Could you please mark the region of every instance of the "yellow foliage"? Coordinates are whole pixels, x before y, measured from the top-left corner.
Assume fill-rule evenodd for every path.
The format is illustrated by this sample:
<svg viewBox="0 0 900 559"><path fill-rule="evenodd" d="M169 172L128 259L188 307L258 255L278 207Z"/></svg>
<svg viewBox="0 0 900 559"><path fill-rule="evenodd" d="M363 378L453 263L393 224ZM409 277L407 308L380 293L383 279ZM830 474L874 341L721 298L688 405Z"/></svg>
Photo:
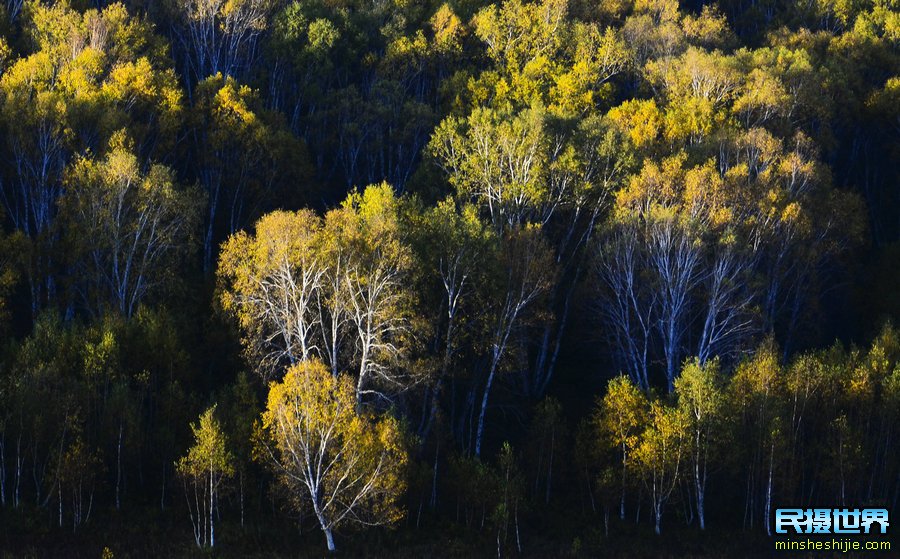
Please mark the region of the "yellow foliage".
<svg viewBox="0 0 900 559"><path fill-rule="evenodd" d="M629 100L614 108L609 111L609 117L614 122L628 135L634 145L639 148L649 146L660 137L663 127L662 113L657 106L654 99L648 100Z"/></svg>
<svg viewBox="0 0 900 559"><path fill-rule="evenodd" d="M300 362L288 370L282 382L271 382L261 425L265 448L259 450L278 465L279 478L292 493L299 507L304 501L313 506L323 523L331 529L346 522L356 521L369 525L394 523L404 516L399 500L405 489L405 469L408 458L400 426L396 419L357 410L354 382L345 375L334 376L319 362ZM330 465L326 468L308 468L313 461Z"/></svg>

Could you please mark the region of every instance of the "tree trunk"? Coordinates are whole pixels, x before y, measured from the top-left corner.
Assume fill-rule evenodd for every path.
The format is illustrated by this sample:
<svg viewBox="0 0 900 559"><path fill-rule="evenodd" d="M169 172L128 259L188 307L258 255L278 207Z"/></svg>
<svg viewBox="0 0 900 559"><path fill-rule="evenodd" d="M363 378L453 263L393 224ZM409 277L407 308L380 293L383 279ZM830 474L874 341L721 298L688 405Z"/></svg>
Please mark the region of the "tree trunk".
<svg viewBox="0 0 900 559"><path fill-rule="evenodd" d="M515 506L515 521L516 537L517 549L520 555L522 552L522 546L521 542L519 525L518 516L518 500Z"/></svg>
<svg viewBox="0 0 900 559"><path fill-rule="evenodd" d="M700 529L705 531L705 509L704 505L705 497L706 467L706 461L704 457L701 472L700 441L699 433L695 439L695 446L694 475L697 503L697 512Z"/></svg>
<svg viewBox="0 0 900 559"><path fill-rule="evenodd" d="M773 485L774 448L774 439L771 444L769 469L764 516L764 522L766 526L767 535L771 537L771 525L769 521L769 516L771 508Z"/></svg>
<svg viewBox="0 0 900 559"><path fill-rule="evenodd" d="M213 467L211 463L210 465L209 508L209 546L214 548L214 498Z"/></svg>
<svg viewBox="0 0 900 559"><path fill-rule="evenodd" d="M699 521L699 525L701 530L705 530L705 509L704 505L705 495L705 489L698 484L697 505L697 512Z"/></svg>
<svg viewBox="0 0 900 559"><path fill-rule="evenodd" d="M623 453L621 482L621 494L619 512L620 520L624 521L625 517L626 486L627 466L627 450L624 441L622 451Z"/></svg>
<svg viewBox="0 0 900 559"><path fill-rule="evenodd" d="M432 487L430 503L430 507L432 510L436 508L437 491L438 471L438 461L439 457L440 441L437 442L435 453L435 459L434 459Z"/></svg>
<svg viewBox="0 0 900 559"><path fill-rule="evenodd" d="M6 495L5 480L6 476L5 465L5 432L0 438L0 506L5 507L6 503Z"/></svg>
<svg viewBox="0 0 900 559"><path fill-rule="evenodd" d="M22 470L23 458L21 454L21 433L17 436L16 453L16 463L13 504L14 508L18 508L20 503L20 485Z"/></svg>
<svg viewBox="0 0 900 559"><path fill-rule="evenodd" d="M327 548L329 552L334 553L336 549L334 541L333 534L331 529L323 525L322 530L323 528L326 538Z"/></svg>
<svg viewBox="0 0 900 559"><path fill-rule="evenodd" d="M115 498L116 510L120 510L120 491L122 474L121 461L122 442L123 434L123 423L121 420L120 422L117 445L117 465L116 488Z"/></svg>
<svg viewBox="0 0 900 559"><path fill-rule="evenodd" d="M654 509L655 525L655 534L660 536L661 532L661 508L658 504Z"/></svg>
<svg viewBox="0 0 900 559"><path fill-rule="evenodd" d="M495 357L491 366L483 396L479 416L476 434L475 451L475 456L480 457L481 446L484 428L484 424L489 395L496 371L498 358Z"/></svg>

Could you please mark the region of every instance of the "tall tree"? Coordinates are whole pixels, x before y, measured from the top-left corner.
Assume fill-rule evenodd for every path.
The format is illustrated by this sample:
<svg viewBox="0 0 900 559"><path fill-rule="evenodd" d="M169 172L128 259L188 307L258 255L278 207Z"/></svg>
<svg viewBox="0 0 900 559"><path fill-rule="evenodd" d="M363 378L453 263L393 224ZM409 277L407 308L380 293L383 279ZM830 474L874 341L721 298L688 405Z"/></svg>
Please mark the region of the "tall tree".
<svg viewBox="0 0 900 559"><path fill-rule="evenodd" d="M318 302L323 299L322 290L328 264L322 255L320 233L323 221L309 209L296 212L274 212L266 215L257 222L254 237L240 231L223 245L217 272L222 286L221 299L224 309L235 314L244 333L244 345L255 368L267 379L279 375L282 368L321 353L322 336L318 331Z"/></svg>
<svg viewBox="0 0 900 559"><path fill-rule="evenodd" d="M217 73L237 77L246 72L257 59L257 47L260 36L266 29L271 12L275 5L274 0L240 0L236 1L214 0L170 0L168 8L172 10L173 34L178 42L184 57L184 73L189 86Z"/></svg>
<svg viewBox="0 0 900 559"><path fill-rule="evenodd" d="M689 437L690 464L696 502L699 525L702 531L706 526L706 488L711 461L715 461L717 452L723 442L725 431L725 415L726 397L717 359L702 365L698 359L687 363L675 383L675 390L678 400L678 406L686 421L686 430Z"/></svg>
<svg viewBox="0 0 900 559"><path fill-rule="evenodd" d="M650 407L647 426L640 436L639 441L634 453L635 463L650 498L654 519L654 528L657 535L661 534L661 521L665 507L672 493L678 484L682 470L685 447L685 429L683 417L676 408L667 405L660 401L653 401Z"/></svg>
<svg viewBox="0 0 900 559"><path fill-rule="evenodd" d="M595 441L595 446L610 446L618 456L620 485L619 515L622 520L625 516L626 492L629 473L635 470L635 451L640 441L640 435L646 429L648 418L648 400L636 384L626 376L621 375L608 381L606 394L598 402L591 417L591 430L600 435Z"/></svg>

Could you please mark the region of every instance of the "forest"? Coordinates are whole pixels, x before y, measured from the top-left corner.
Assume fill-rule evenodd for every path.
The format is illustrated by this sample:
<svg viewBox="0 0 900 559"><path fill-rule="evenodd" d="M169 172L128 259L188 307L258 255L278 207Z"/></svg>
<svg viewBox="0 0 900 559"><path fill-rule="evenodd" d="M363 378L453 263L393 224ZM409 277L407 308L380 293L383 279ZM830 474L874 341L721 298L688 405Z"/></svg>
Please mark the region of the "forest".
<svg viewBox="0 0 900 559"><path fill-rule="evenodd" d="M0 556L5 557L483 557L754 557L771 554L776 507L897 508L900 489L900 0L5 0L0 7Z"/></svg>

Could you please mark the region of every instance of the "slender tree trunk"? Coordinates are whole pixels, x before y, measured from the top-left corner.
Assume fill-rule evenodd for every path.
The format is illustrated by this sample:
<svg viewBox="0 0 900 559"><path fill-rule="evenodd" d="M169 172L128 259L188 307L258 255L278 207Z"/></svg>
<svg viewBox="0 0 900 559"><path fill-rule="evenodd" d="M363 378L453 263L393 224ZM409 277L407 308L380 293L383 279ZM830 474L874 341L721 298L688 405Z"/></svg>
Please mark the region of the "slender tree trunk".
<svg viewBox="0 0 900 559"><path fill-rule="evenodd" d="M766 496L764 515L764 522L766 526L767 535L771 537L771 524L769 521L773 488L774 451L774 439L771 444L769 469Z"/></svg>
<svg viewBox="0 0 900 559"><path fill-rule="evenodd" d="M480 457L481 446L487 405L491 388L495 375L499 358L495 354L488 377L482 400L479 416L476 434L475 449L475 456Z"/></svg>
<svg viewBox="0 0 900 559"><path fill-rule="evenodd" d="M116 485L115 502L116 510L120 510L120 493L122 473L121 462L122 442L124 425L120 419L117 447L117 468Z"/></svg>
<svg viewBox="0 0 900 559"><path fill-rule="evenodd" d="M698 485L697 504L697 512L699 521L699 525L701 530L705 530L705 509L704 505L705 493L705 489L699 486Z"/></svg>
<svg viewBox="0 0 900 559"><path fill-rule="evenodd" d="M327 548L329 552L334 553L336 549L334 540L332 530L323 523L322 528L325 534L326 538Z"/></svg>
<svg viewBox="0 0 900 559"><path fill-rule="evenodd" d="M547 477L545 502L549 505L551 494L552 474L554 454L555 440L555 429L553 429L551 435L550 453L549 460Z"/></svg>
<svg viewBox="0 0 900 559"><path fill-rule="evenodd" d="M621 494L619 511L620 521L625 519L626 484L627 466L627 452L624 442L623 445L623 457L622 464L621 487Z"/></svg>
<svg viewBox="0 0 900 559"><path fill-rule="evenodd" d="M14 496L13 507L18 509L20 502L20 486L22 470L22 467L24 459L21 454L21 431L17 437L16 450L16 468L15 473Z"/></svg>
<svg viewBox="0 0 900 559"><path fill-rule="evenodd" d="M431 491L430 507L435 510L436 507L437 491L438 469L438 464L440 444L439 440L436 446L434 464L433 468L432 493Z"/></svg>
<svg viewBox="0 0 900 559"><path fill-rule="evenodd" d="M522 552L522 546L521 542L519 526L518 517L518 501L516 501L514 516L515 516L516 541L517 545L517 549L520 555Z"/></svg>
<svg viewBox="0 0 900 559"><path fill-rule="evenodd" d="M5 457L5 431L0 437L0 506L5 507L6 503L6 486L5 482L6 480Z"/></svg>
<svg viewBox="0 0 900 559"><path fill-rule="evenodd" d="M210 464L209 491L209 544L211 548L214 547L214 499L215 495L213 477L213 467L211 462Z"/></svg>
<svg viewBox="0 0 900 559"><path fill-rule="evenodd" d="M705 456L702 460L702 473L701 471L700 438L699 433L695 439L695 448L694 475L697 503L697 512L700 529L705 531L705 502L706 465Z"/></svg>

